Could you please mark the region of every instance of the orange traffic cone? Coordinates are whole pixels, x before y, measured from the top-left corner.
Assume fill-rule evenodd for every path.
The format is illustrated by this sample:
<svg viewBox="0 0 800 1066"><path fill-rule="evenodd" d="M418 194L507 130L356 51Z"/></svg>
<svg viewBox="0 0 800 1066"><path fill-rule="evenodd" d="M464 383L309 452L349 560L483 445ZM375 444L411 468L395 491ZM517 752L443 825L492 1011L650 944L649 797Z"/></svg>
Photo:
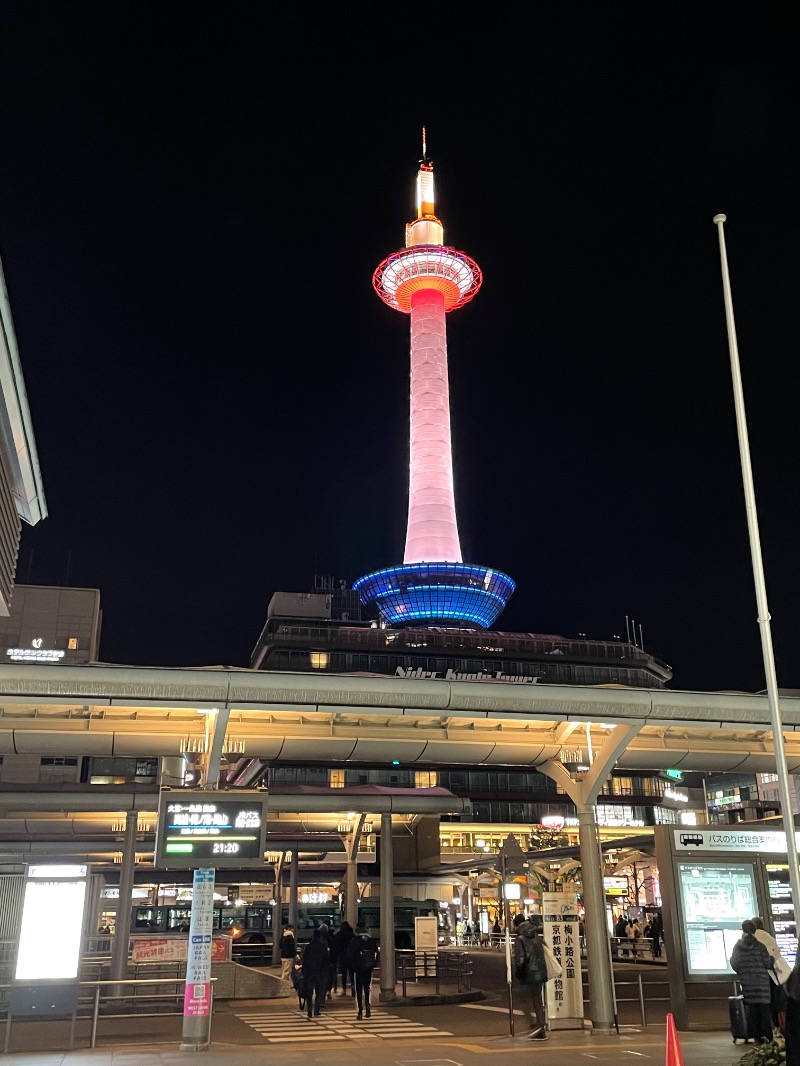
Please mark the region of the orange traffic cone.
<svg viewBox="0 0 800 1066"><path fill-rule="evenodd" d="M682 1054L677 1035L674 1018L672 1014L668 1013L666 1017L666 1049L665 1066L684 1066Z"/></svg>

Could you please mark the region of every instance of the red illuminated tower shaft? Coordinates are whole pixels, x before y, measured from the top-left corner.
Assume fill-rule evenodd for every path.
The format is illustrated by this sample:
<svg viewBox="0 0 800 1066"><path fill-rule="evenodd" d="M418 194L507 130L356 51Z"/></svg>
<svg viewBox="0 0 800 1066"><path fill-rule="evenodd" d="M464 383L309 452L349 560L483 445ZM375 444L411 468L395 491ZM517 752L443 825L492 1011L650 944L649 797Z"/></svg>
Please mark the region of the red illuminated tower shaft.
<svg viewBox="0 0 800 1066"><path fill-rule="evenodd" d="M444 296L436 289L421 289L411 297L410 456L409 503L404 563L436 560L462 562L455 506L450 424L449 393Z"/></svg>

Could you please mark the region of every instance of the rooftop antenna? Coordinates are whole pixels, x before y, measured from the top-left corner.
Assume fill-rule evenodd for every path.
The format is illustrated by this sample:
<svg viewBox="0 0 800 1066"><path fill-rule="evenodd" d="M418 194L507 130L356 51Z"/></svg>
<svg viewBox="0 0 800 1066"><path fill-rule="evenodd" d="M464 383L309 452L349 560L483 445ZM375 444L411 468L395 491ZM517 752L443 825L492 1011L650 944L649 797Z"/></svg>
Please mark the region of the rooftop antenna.
<svg viewBox="0 0 800 1066"><path fill-rule="evenodd" d="M423 125L422 130L422 162L427 162L427 150L426 133L426 129Z"/></svg>

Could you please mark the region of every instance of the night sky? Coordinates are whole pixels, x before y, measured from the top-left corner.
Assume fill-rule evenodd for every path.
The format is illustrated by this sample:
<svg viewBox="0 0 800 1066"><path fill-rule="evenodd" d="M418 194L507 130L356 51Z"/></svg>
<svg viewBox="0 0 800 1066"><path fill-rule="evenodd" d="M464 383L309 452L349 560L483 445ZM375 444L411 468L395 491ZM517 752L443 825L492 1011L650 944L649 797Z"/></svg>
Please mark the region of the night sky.
<svg viewBox="0 0 800 1066"><path fill-rule="evenodd" d="M23 527L18 582L98 587L104 608L103 661L148 665L247 665L274 590L310 590L317 574L347 579L402 561L407 497L409 319L386 308L371 290L378 261L403 245L425 124L446 242L474 256L484 271L484 288L448 325L456 499L465 561L497 567L515 577L517 589L497 628L600 638L626 637L626 615L641 627L645 648L674 667L674 689L757 690L765 687L741 476L714 214L724 211L766 579L780 687L800 687L798 508L798 116L797 7L788 4L720 6L556 6L434 7L428 15L306 6L293 15L267 4L53 4L10 0L0 7L0 244L50 515L37 528Z"/></svg>

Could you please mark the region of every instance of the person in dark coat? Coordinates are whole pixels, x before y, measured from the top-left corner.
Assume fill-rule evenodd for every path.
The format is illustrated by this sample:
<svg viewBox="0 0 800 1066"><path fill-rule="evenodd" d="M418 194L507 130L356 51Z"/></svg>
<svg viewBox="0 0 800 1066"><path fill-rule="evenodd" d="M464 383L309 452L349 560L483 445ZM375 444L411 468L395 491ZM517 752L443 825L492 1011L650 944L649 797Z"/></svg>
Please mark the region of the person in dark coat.
<svg viewBox="0 0 800 1066"><path fill-rule="evenodd" d="M326 941L321 929L315 929L312 940L305 948L302 961L302 972L305 983L307 1017L319 1016L326 997L330 954Z"/></svg>
<svg viewBox="0 0 800 1066"><path fill-rule="evenodd" d="M800 1066L800 952L798 955L794 967L784 986L787 996L787 1002L785 1028L784 1032L785 1040L786 1066Z"/></svg>
<svg viewBox="0 0 800 1066"><path fill-rule="evenodd" d="M348 968L346 960L347 947L355 934L353 928L347 920L343 920L339 929L334 935L335 949L335 956L338 968L338 972L341 977L341 995L345 995L349 984L353 997L355 993L355 985L353 972ZM337 986L337 981L334 977L334 990Z"/></svg>
<svg viewBox="0 0 800 1066"><path fill-rule="evenodd" d="M297 947L294 932L291 926L285 926L279 942L279 953L281 961L281 979L286 980L290 979L292 971L294 960L297 953Z"/></svg>
<svg viewBox="0 0 800 1066"><path fill-rule="evenodd" d="M663 939L663 927L661 917L658 913L651 919L651 936L653 944L653 957L661 957L661 947Z"/></svg>
<svg viewBox="0 0 800 1066"><path fill-rule="evenodd" d="M333 933L330 927L327 923L323 922L320 927L320 932L328 948L329 954L329 961L326 985L325 999L332 999L332 993L336 983L336 946Z"/></svg>
<svg viewBox="0 0 800 1066"><path fill-rule="evenodd" d="M291 979L292 984L296 991L298 996L298 1010L305 1010L305 980L302 973L302 960L298 954L292 964Z"/></svg>
<svg viewBox="0 0 800 1066"><path fill-rule="evenodd" d="M543 943L532 922L524 921L516 927L516 940L514 946L514 970L520 985L521 997L527 1008L526 1013L531 1025L531 1038L543 1040L547 1039L545 1010L543 994L547 979L547 968Z"/></svg>
<svg viewBox="0 0 800 1066"><path fill-rule="evenodd" d="M498 947L500 946L502 934L502 928L498 918L496 917L491 929L491 942L493 946Z"/></svg>
<svg viewBox="0 0 800 1066"><path fill-rule="evenodd" d="M774 961L765 946L755 938L756 927L752 920L745 920L742 924L743 935L735 945L730 958L730 965L739 978L748 1020L748 1030L755 1043L768 1043L772 1041L773 1031L770 1007L771 1001L771 983L770 971L774 969Z"/></svg>
<svg viewBox="0 0 800 1066"><path fill-rule="evenodd" d="M348 946L346 956L346 964L354 974L357 1000L357 1019L361 1021L363 1009L368 1019L371 1015L370 992L373 971L378 955L378 945L374 938L368 935L363 925L357 925L355 933Z"/></svg>

